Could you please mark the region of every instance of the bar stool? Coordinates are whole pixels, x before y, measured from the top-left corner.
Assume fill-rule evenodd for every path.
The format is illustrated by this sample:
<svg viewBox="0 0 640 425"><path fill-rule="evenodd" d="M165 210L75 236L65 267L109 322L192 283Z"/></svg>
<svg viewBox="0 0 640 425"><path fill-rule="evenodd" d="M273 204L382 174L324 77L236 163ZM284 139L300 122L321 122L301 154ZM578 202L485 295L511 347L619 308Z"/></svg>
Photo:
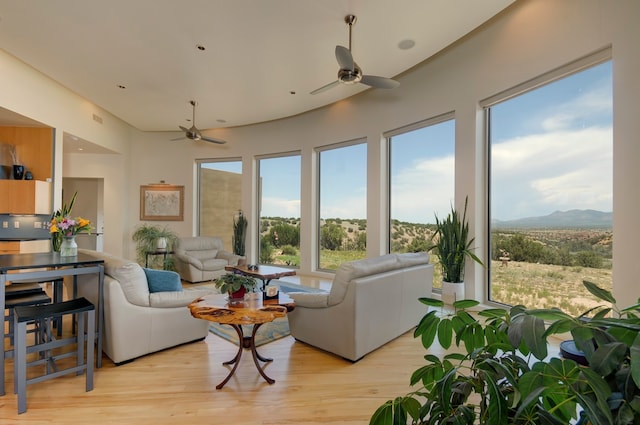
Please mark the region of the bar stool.
<svg viewBox="0 0 640 425"><path fill-rule="evenodd" d="M64 280L63 277L51 280L40 280L18 281L12 281L11 285L5 286L5 293L8 295L28 294L27 293L44 291L41 285L43 284L52 283L52 288L53 302L56 303L63 301ZM62 320L60 319L55 322L55 326L57 330L57 336L62 336Z"/></svg>
<svg viewBox="0 0 640 425"><path fill-rule="evenodd" d="M15 333L13 317L15 308L23 306L32 306L46 304L50 304L52 300L36 283L39 289L37 292L34 288L30 288L25 284L24 292L14 289L10 291L8 289L13 286L23 286L20 284L14 284L7 286L7 292L5 296L5 308L7 312L3 319L9 323L9 330L5 337L10 337L10 345L14 346L14 337ZM5 356L8 358L12 357L13 353L12 349L5 350ZM37 322L35 329L30 330L29 332L35 332L38 328ZM40 337L37 333L35 337Z"/></svg>
<svg viewBox="0 0 640 425"><path fill-rule="evenodd" d="M91 391L93 387L94 359L95 327L95 306L85 298L78 298L63 302L38 306L19 306L14 309L15 344L14 349L14 389L18 396L18 414L23 413L27 410L26 401L26 388L28 384L35 383L72 373L79 375L86 371L86 392ZM78 316L78 331L76 335L65 339L53 339L49 330L45 330L46 340L27 347L26 338L27 330L25 325L29 322L37 322L49 324L55 319L70 314ZM45 374L27 379L27 367L46 363ZM59 359L76 356L76 366L63 369L59 369L55 363ZM52 349L76 344L76 351L54 355ZM27 354L39 353L38 359L27 363ZM84 353L85 349L86 343L86 362Z"/></svg>

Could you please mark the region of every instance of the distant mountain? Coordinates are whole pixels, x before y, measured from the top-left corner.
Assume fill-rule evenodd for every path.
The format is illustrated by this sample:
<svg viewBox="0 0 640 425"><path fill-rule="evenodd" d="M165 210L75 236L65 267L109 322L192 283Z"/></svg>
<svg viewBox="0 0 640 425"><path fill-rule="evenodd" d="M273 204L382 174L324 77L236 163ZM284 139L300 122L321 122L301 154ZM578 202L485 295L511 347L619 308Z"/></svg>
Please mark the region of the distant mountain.
<svg viewBox="0 0 640 425"><path fill-rule="evenodd" d="M494 228L568 228L612 228L612 212L604 212L593 210L579 210L576 209L567 211L556 211L546 216L530 217L507 221L495 220L491 223Z"/></svg>

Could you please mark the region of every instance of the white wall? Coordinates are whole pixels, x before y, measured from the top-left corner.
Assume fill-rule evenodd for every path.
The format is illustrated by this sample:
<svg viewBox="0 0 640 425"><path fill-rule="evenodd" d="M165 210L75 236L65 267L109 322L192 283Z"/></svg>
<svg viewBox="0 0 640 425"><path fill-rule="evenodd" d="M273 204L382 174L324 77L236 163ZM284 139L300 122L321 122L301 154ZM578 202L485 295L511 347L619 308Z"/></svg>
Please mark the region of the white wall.
<svg viewBox="0 0 640 425"><path fill-rule="evenodd" d="M105 231L122 229L121 241L105 242L105 251L133 256L130 232L139 220L139 185L164 180L168 183L185 185L185 222L165 222L181 234L192 234L195 227L193 221L195 190L194 160L198 158L243 158L243 211L253 211L255 168L253 162L256 155L301 150L303 168L301 245L314 247L313 216L314 195L313 188L313 147L363 137L368 139L369 164L368 219L368 255L382 253L386 245L382 191L385 177L381 172L385 153L380 136L386 131L450 111L456 114L456 205L460 207L467 193L474 213L472 223L480 247L485 243L486 197L484 143L482 136L482 117L478 103L483 99L607 46L612 46L614 83L614 292L622 304L631 304L640 294L640 286L635 284L635 277L640 275L640 262L633 258L640 229L635 218L640 208L635 182L640 181L640 168L634 165L640 155L640 145L637 141L640 128L636 104L640 96L640 56L637 45L640 34L636 20L640 15L640 2L633 0L526 0L518 2L480 29L440 54L400 76L400 87L391 91L373 90L327 107L287 119L251 126L211 131L209 135L225 138L229 143L223 146L191 142L169 142L180 133L141 133L123 124L104 127L101 132L86 122L85 103L51 83L47 84L32 71L26 76L4 66L8 61L12 68L20 68L0 53L0 88L3 94L0 105L53 126L63 126L69 132L122 153L124 158L106 160L78 155L65 159L64 176L93 177L104 172L106 205L113 210L105 215ZM485 294L483 269L474 266L468 274L467 294L482 299ZM312 272L312 255L306 252L301 259L301 273ZM255 239L255 223L251 222L249 239ZM35 106L51 101L55 108ZM62 108L56 104L59 97L65 98ZM106 225L110 216L116 226ZM484 248L478 253L486 258Z"/></svg>

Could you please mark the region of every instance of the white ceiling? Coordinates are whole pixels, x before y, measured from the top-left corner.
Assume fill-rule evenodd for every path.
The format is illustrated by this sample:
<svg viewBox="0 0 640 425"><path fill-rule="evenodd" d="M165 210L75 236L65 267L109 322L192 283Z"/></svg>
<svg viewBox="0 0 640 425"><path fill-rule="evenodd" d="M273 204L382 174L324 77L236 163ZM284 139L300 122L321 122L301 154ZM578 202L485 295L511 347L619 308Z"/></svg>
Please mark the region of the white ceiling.
<svg viewBox="0 0 640 425"><path fill-rule="evenodd" d="M368 88L360 83L352 86L341 85L321 94L309 95L311 91L335 80L338 68L334 53L335 45L348 46L348 28L344 21L346 14L356 14L357 21L353 28L353 56L364 73L393 78L453 43L511 4L514 0L113 0L101 2L82 0L0 0L0 48L142 131L177 131L180 124L190 128L191 110L189 99L197 100L196 125L202 129L244 125L287 117L320 107L347 97ZM414 47L403 50L399 45L413 39ZM0 120L9 118L0 110Z"/></svg>

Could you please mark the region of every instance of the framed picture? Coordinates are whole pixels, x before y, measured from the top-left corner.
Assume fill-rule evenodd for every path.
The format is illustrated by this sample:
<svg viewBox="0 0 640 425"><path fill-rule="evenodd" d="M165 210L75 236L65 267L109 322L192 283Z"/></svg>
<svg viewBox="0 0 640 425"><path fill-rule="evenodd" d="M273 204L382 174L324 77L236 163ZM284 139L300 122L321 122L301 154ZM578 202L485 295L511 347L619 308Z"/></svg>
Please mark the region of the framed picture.
<svg viewBox="0 0 640 425"><path fill-rule="evenodd" d="M156 185L144 185L140 186L140 220L161 221L183 221L184 207L184 186L171 185L167 184L160 184Z"/></svg>

